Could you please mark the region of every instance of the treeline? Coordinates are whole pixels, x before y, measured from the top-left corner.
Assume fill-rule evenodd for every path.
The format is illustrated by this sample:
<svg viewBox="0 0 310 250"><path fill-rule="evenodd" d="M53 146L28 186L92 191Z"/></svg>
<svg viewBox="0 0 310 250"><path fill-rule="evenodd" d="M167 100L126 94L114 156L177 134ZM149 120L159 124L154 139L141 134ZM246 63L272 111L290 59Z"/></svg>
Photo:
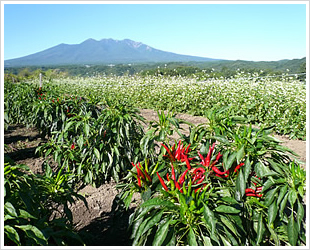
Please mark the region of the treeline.
<svg viewBox="0 0 310 250"><path fill-rule="evenodd" d="M117 76L138 74L143 75L193 76L194 75L198 77L226 77L224 78L235 76L237 72L252 73L257 73L261 76L272 75L280 75L284 73L294 74L297 73L306 73L306 58L289 60L258 62L236 60L238 61L222 61L200 62L196 62L178 63L180 62L162 63L136 64L98 65L59 65L44 67L31 66L27 67L9 67L4 69L5 73L5 77L14 78L15 82L26 78L38 77L39 73L43 73L48 80L58 76L84 76L82 77L101 75L117 75ZM305 81L305 75L298 78Z"/></svg>

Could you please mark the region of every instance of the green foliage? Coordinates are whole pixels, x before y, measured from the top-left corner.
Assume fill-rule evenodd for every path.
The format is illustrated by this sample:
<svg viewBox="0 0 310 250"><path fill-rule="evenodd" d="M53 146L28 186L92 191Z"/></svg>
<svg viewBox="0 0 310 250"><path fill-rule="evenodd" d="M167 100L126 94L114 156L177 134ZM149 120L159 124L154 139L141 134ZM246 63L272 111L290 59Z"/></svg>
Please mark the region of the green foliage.
<svg viewBox="0 0 310 250"><path fill-rule="evenodd" d="M5 201L4 208L4 219L5 245L29 245L33 246L40 245L58 245L83 244L81 240L73 228L72 215L68 205L74 203L78 199L82 199L87 204L84 198L73 191L70 185L70 176L64 174L60 171L57 173L53 172L50 167L46 165L45 175L34 175L26 165L11 165L5 162L4 173L4 197Z"/></svg>
<svg viewBox="0 0 310 250"><path fill-rule="evenodd" d="M129 208L134 193L140 193L142 202L129 219L133 245L155 245L264 246L292 246L305 244L305 219L304 202L306 173L295 158L296 154L283 146L270 134L277 132L299 138L305 138L305 86L292 79L284 78L280 81L265 80L264 84L255 80L244 80L244 75L240 73L228 82L221 80L203 82L188 78L150 77L100 78L98 83L73 86L70 81L45 85L44 90L35 88L29 84L5 84L5 124L18 123L37 126L43 135L49 135L48 142L36 150L46 157L52 156L57 163L54 172L46 165L45 175L40 177L30 173L25 175L19 168L7 164L5 170L5 233L7 241L19 245L60 245L64 239L53 229L72 233L72 217L68 204L73 202L75 198L81 198L72 190L87 184L99 185L113 177L119 184L120 192L114 204L121 210ZM183 121L176 118L174 113L157 112L158 120L150 123L149 130L145 135L141 125L142 118L133 104L137 106L205 115L208 120L205 124L190 125L189 136L183 134L180 125ZM171 137L176 132L181 139L170 147ZM83 93L86 98L76 98L73 94ZM63 213L57 210L63 206ZM270 93L276 89L277 95Z"/></svg>
<svg viewBox="0 0 310 250"><path fill-rule="evenodd" d="M287 76L284 74L279 79L271 77L267 78L260 78L259 73L247 74L238 71L236 75L232 78L209 78L195 77L167 76L163 77L159 76L151 76L141 77L136 75L131 77L127 76L120 77L112 76L97 77L84 79L79 78L73 79L62 79L57 81L53 81L51 85L60 92L70 92L80 96L84 96L93 101L97 101L106 99L110 100L113 95L112 103L123 101L135 107L152 109L157 110L168 110L179 113L187 113L200 116L207 115L206 111L223 107L230 106L222 112L226 118L233 117L243 117L244 122L266 127L275 125L275 131L279 134L287 135L294 139L305 139L306 133L305 125L306 117L306 85L302 83L294 76ZM94 92L98 93L94 98ZM75 84L78 80L79 84Z"/></svg>
<svg viewBox="0 0 310 250"><path fill-rule="evenodd" d="M122 105L112 106L100 107L101 113L87 111L83 113L84 109L79 107L79 113L71 112L72 116L63 123L62 129L55 131L47 143L37 148L37 151L46 157L53 155L54 160L69 173L73 174L75 178L74 182L78 185L81 180L85 184L92 184L98 186L112 177L117 183L119 178L124 176L126 172L131 165L130 162L141 157L136 149L139 145L143 134L142 126L136 121L143 119L137 114L137 110Z"/></svg>
<svg viewBox="0 0 310 250"><path fill-rule="evenodd" d="M219 60L204 62L169 62L163 63L135 64L131 65L125 64L117 64L112 67L105 65L60 65L44 67L30 66L26 67L5 67L5 72L8 76L10 74L19 75L25 75L25 73L32 78L36 76L36 71L41 70L48 80L56 77L68 75L73 76L80 76L115 75L119 76L139 74L143 76L150 75L163 76L201 76L205 77L205 72L211 77L232 77L238 69L246 73L252 73L261 71L260 76L273 75L280 75L288 70L293 73L306 72L303 71L306 58L302 58L300 59L286 60L266 62L263 61L259 62L236 60L237 61Z"/></svg>
<svg viewBox="0 0 310 250"><path fill-rule="evenodd" d="M118 186L123 189L117 198L120 205L123 199L125 209L129 207L132 195L136 192L141 193L142 203L131 216L130 223L132 234L133 245L154 245L193 246L197 245L218 246L286 246L305 245L305 219L303 198L305 194L305 172L298 163L292 160L293 152L281 146L279 141L270 136L272 129L268 128L255 129L244 125L237 125L238 117L231 119L219 119L223 113L209 112L210 119L207 124L203 124L191 129L191 134L176 145L170 147L165 145L164 153L160 151L153 161L143 165L133 164L142 171L133 169L126 179L127 184ZM146 168L151 181L141 184L141 180L147 179L140 173Z"/></svg>

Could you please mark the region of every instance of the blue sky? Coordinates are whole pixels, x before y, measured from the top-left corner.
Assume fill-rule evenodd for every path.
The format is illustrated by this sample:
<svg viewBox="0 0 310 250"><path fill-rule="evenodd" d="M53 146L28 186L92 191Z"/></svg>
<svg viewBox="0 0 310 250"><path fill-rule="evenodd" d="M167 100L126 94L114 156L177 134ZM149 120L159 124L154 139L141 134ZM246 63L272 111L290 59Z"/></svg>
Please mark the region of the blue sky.
<svg viewBox="0 0 310 250"><path fill-rule="evenodd" d="M73 44L80 43L89 38L99 40L105 38L111 38L121 40L126 38L146 44L157 49L182 54L222 59L237 60L270 61L275 60L301 58L306 56L307 39L306 14L306 0L301 5L293 1L288 4L255 4L211 4L206 1L199 4L193 4L189 2L173 4L126 4L66 4L13 4L4 1L4 59L10 59L32 54L62 43Z"/></svg>

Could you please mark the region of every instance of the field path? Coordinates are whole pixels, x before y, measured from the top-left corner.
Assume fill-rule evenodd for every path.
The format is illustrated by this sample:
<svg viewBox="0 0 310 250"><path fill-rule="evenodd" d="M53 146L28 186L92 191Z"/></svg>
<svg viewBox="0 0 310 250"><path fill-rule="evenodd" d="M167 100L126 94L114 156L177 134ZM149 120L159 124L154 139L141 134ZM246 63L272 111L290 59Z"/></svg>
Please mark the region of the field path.
<svg viewBox="0 0 310 250"><path fill-rule="evenodd" d="M276 135L273 136L281 141L282 141L282 145L292 150L299 155L298 159L303 162L306 163L306 141L298 140L291 140L286 136ZM195 116L187 114L177 114L176 117L187 121L192 123L196 125L207 122L207 118L198 116ZM154 120L158 120L157 112L153 110L149 109L140 109L141 115L148 121ZM185 131L188 131L188 125L184 124L183 123L181 127L185 129Z"/></svg>

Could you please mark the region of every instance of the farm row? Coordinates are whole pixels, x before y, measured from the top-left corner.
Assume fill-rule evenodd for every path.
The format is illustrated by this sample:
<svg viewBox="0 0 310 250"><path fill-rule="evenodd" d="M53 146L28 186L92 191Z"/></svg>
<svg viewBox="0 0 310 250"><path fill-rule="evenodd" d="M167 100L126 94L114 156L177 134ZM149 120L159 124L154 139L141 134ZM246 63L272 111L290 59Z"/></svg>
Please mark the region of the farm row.
<svg viewBox="0 0 310 250"><path fill-rule="evenodd" d="M305 172L294 159L294 152L280 145L279 141L269 135L274 131L272 127L253 128L249 122L267 124L271 116L263 121L257 113L253 114L247 109L247 114L241 114L238 101L255 94L253 101L263 99L263 90L271 90L270 83L244 82L243 91L238 94L236 90L241 90L242 79L218 80L203 83L183 78L159 78L112 77L96 79L61 79L62 84L56 80L39 88L34 84L5 84L5 125L21 123L30 126L35 126L49 141L37 148L37 153L46 158L44 175L32 175L25 166L14 165L8 158L5 163L5 243L20 245L69 245L83 243L74 229L69 204L78 199L86 200L77 192L87 184L98 186L113 179L118 183L119 194L115 198L115 204L119 212L129 209L134 193L141 193L141 203L130 216L129 225L131 232L132 245L237 245L305 245L305 218L303 198L305 194ZM165 113L158 111L158 121L152 121L146 132L141 125L143 120L135 106L186 112L194 112L195 103L197 112L205 104L202 113L208 117L207 124L190 125L190 132L185 134L179 127L183 120L176 119L172 112ZM299 114L303 112L303 87L292 81L283 81L278 95L286 99L280 105L289 105L289 99L298 109ZM292 101L286 92L288 88L300 91L299 100ZM292 122L302 118L287 110ZM302 135L304 128L293 130L295 136ZM179 139L171 144L171 135L179 134ZM47 161L54 158L55 166L50 167ZM281 102L276 98L270 98L275 102ZM276 126L278 133L283 128ZM270 102L266 106L276 105ZM257 103L252 103L259 110Z"/></svg>

